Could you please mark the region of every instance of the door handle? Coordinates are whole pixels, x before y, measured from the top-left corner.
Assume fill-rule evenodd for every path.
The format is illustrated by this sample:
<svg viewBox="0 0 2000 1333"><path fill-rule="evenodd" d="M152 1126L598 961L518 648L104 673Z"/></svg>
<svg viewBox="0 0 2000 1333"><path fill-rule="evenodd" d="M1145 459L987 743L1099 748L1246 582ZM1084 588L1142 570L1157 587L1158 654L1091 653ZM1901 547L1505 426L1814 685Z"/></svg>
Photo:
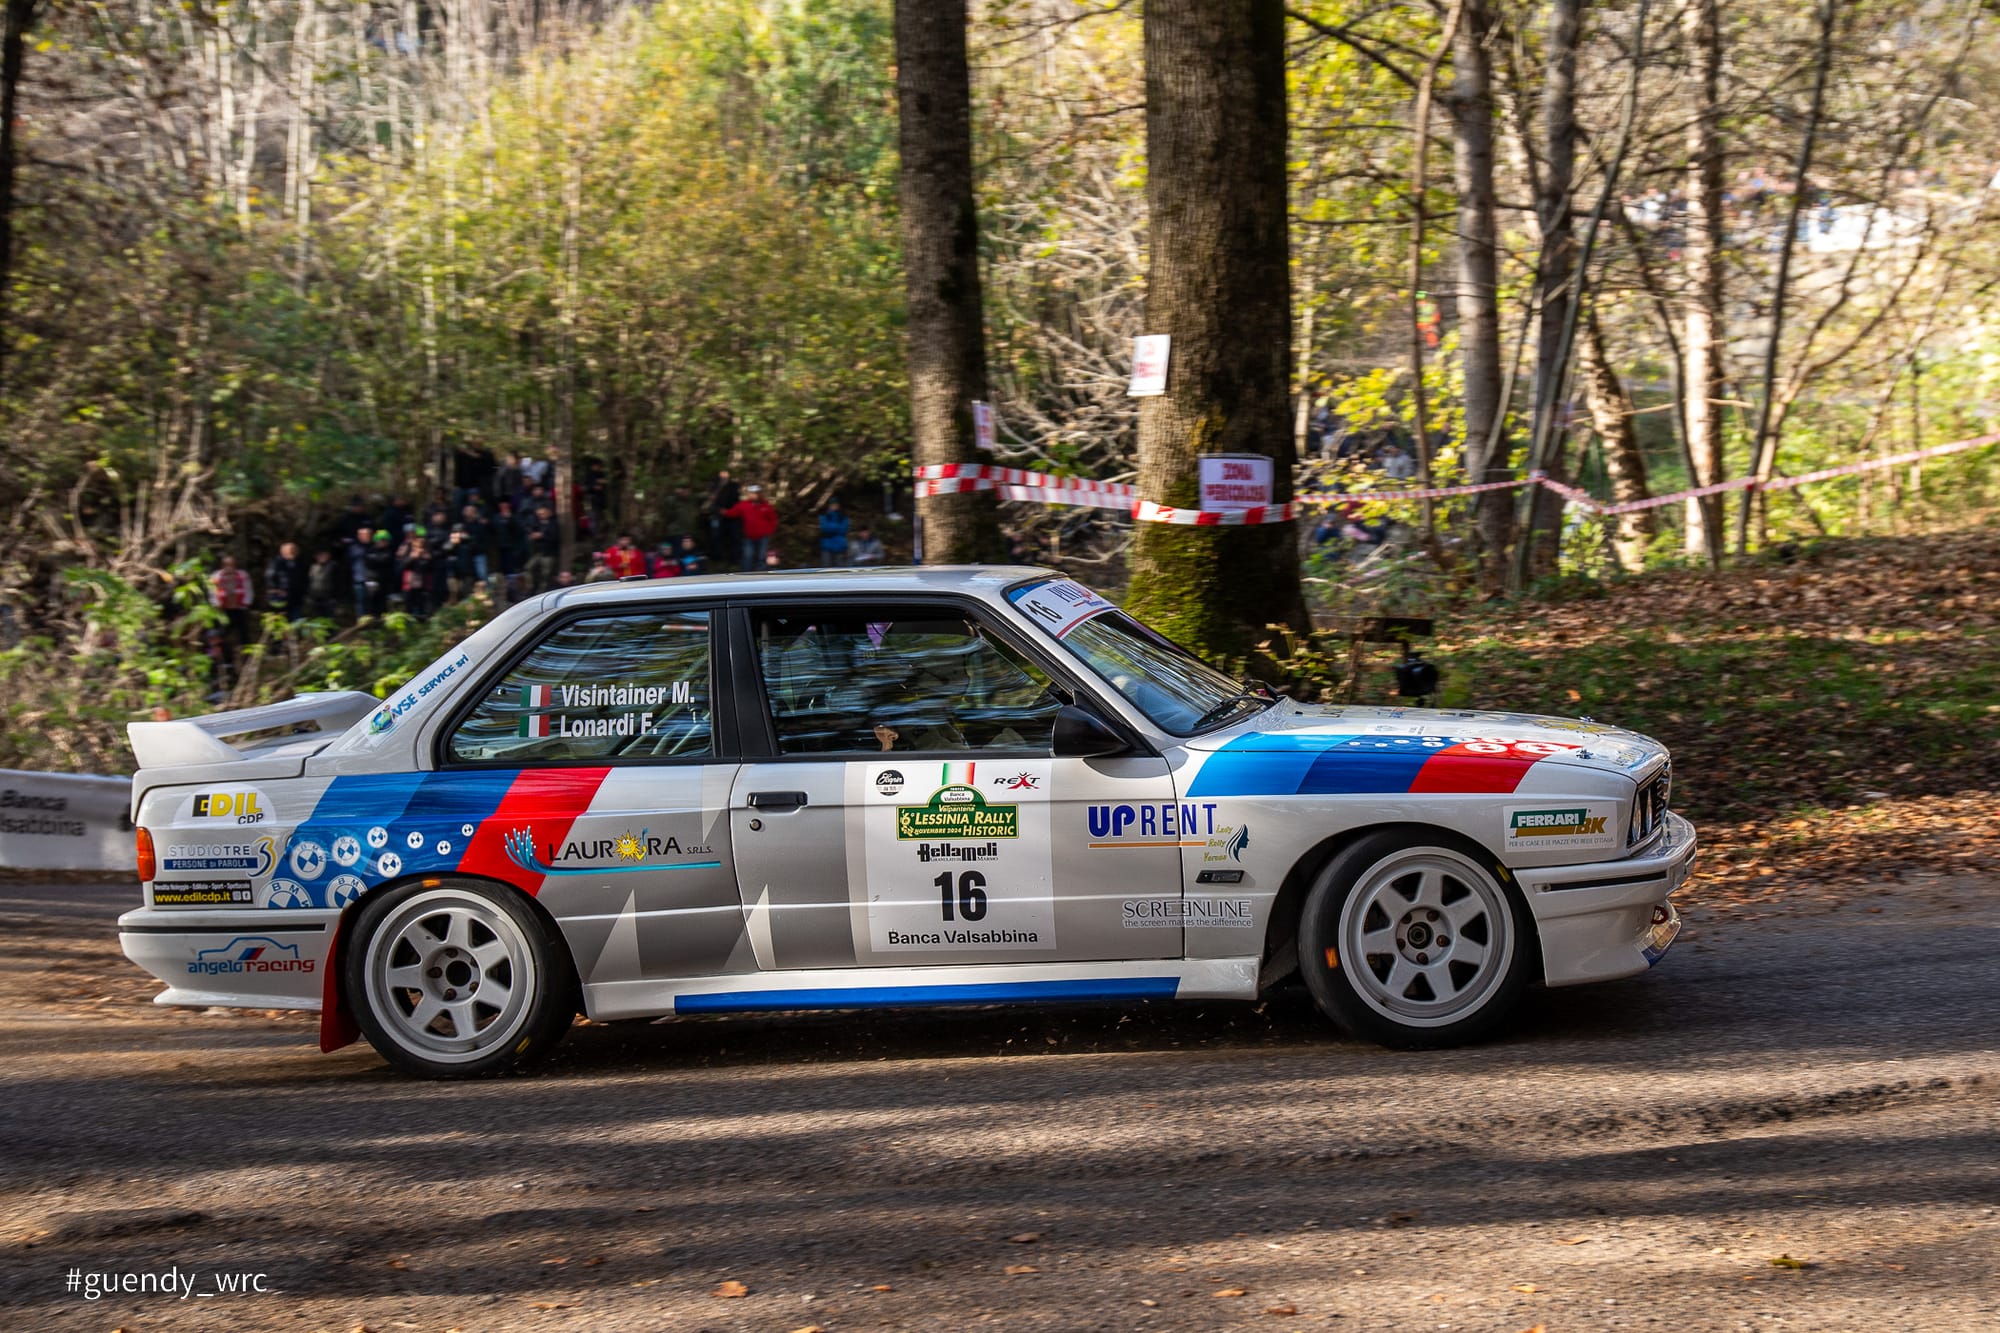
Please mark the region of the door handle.
<svg viewBox="0 0 2000 1333"><path fill-rule="evenodd" d="M805 806L808 802L806 793L798 791L759 791L749 793L746 799L748 807L755 809L776 810L794 809Z"/></svg>

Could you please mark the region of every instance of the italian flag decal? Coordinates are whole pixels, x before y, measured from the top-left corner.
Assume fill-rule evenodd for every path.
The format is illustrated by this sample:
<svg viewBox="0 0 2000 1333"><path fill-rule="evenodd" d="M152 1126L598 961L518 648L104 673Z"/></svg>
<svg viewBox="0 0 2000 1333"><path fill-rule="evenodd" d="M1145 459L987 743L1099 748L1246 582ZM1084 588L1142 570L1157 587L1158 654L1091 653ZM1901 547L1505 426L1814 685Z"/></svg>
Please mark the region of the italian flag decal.
<svg viewBox="0 0 2000 1333"><path fill-rule="evenodd" d="M966 763L962 764L943 764L940 785L951 785L955 783L972 784L975 780L976 763ZM958 772L958 777L954 777L955 768Z"/></svg>
<svg viewBox="0 0 2000 1333"><path fill-rule="evenodd" d="M546 685L523 685L521 689L521 707L525 709L546 709L554 705L552 686ZM518 721L518 735L523 738L546 738L549 734L549 721L546 715L532 714L521 717Z"/></svg>

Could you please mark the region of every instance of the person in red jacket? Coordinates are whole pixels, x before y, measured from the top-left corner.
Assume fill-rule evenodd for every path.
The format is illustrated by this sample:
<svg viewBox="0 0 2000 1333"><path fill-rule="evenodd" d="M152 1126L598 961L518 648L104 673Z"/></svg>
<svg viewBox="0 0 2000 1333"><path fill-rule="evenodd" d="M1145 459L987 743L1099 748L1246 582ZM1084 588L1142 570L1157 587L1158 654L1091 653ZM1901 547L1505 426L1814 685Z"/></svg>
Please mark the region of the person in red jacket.
<svg viewBox="0 0 2000 1333"><path fill-rule="evenodd" d="M615 545L605 552L605 561L615 577L646 576L650 573L645 552L637 546L635 539L631 534L625 534L620 537Z"/></svg>
<svg viewBox="0 0 2000 1333"><path fill-rule="evenodd" d="M771 538L778 528L779 522L777 511L763 497L761 485L747 486L743 500L722 511L723 517L737 520L741 524L742 538L741 571L756 572L763 570Z"/></svg>

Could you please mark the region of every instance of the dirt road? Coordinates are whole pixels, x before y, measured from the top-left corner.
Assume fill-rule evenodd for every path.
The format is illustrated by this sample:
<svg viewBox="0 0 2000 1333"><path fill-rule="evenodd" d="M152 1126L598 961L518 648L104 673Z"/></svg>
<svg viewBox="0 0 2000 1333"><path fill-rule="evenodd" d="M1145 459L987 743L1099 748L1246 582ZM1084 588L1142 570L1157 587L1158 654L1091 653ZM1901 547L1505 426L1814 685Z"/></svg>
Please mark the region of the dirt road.
<svg viewBox="0 0 2000 1333"><path fill-rule="evenodd" d="M938 1330L983 1324L1030 1329L1995 1329L2000 1314L2000 883L1936 878L1742 918L1694 912L1690 936L1648 977L1592 990L1538 994L1509 1038L1479 1049L1412 1056L1361 1046L1329 1032L1304 1003L831 1015L578 1028L553 1062L527 1076L468 1084L423 1084L390 1073L365 1045L320 1057L306 1017L172 1012L145 1004L153 985L117 956L110 920L136 896L129 886L0 884L0 1326L15 1328ZM127 1275L264 1286L264 1293L87 1295Z"/></svg>

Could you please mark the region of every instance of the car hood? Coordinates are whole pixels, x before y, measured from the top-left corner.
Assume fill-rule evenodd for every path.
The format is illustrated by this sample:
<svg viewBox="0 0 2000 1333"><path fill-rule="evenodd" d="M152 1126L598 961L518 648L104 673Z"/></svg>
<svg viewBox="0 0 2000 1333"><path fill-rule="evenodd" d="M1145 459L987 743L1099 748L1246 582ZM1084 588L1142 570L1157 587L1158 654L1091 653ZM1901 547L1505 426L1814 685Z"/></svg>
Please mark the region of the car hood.
<svg viewBox="0 0 2000 1333"><path fill-rule="evenodd" d="M1187 750L1246 753L1363 748L1400 748L1419 741L1428 751L1480 755L1535 757L1542 762L1579 765L1635 777L1668 755L1664 745L1638 733L1592 721L1493 711L1464 711L1398 707L1301 705L1283 701L1239 725L1184 741Z"/></svg>

